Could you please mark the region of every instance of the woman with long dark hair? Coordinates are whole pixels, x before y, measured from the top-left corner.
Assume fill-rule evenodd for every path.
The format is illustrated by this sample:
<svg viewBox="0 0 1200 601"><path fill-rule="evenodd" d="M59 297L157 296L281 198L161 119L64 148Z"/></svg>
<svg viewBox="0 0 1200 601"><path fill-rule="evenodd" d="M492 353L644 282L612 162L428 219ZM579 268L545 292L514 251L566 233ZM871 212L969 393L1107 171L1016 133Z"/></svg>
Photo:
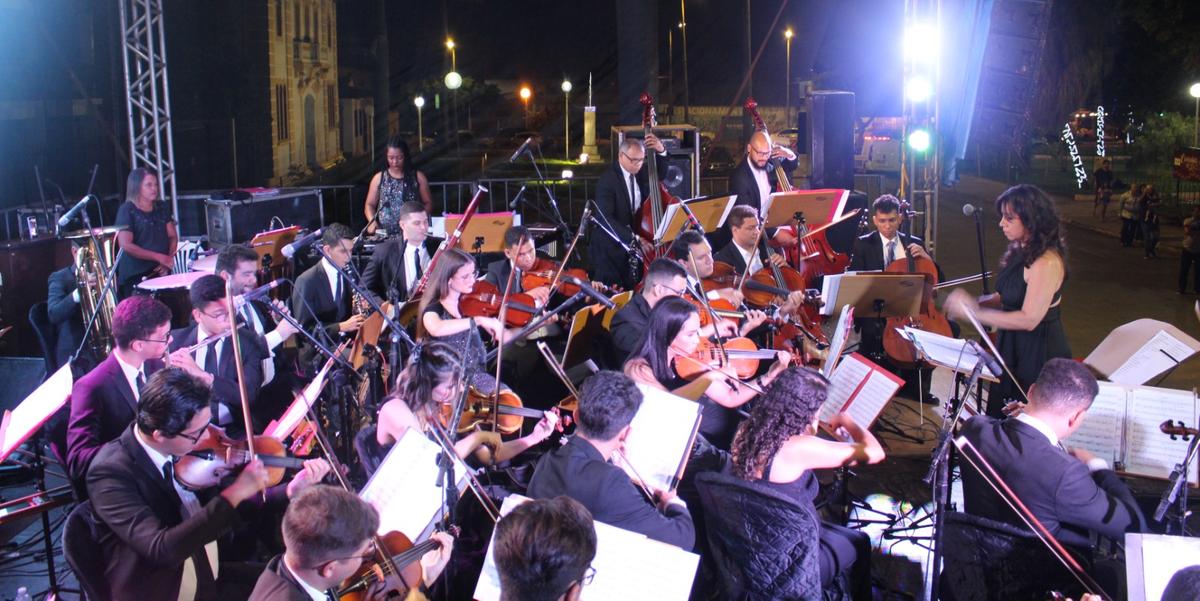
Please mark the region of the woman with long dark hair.
<svg viewBox="0 0 1200 601"><path fill-rule="evenodd" d="M151 168L141 167L132 169L127 179L126 200L118 209L114 225L127 227L117 234L117 239L124 252L117 268L118 294L120 298L128 297L139 282L146 278L169 274L174 266L174 256L178 241L175 220L170 210L160 198L158 172Z"/></svg>
<svg viewBox="0 0 1200 601"><path fill-rule="evenodd" d="M625 373L635 381L669 391L675 391L691 384L678 375L674 364L679 358L691 355L700 343L699 313L695 306L678 297L668 297L659 301L651 312L647 329L624 366ZM711 370L700 377L709 383L700 401L704 407L701 431L712 444L722 449L727 449L737 422L736 409L755 397L758 393L755 389L736 379ZM788 366L792 357L784 350L776 354L778 359L765 374L752 381L759 390L770 385L774 378Z"/></svg>
<svg viewBox="0 0 1200 601"><path fill-rule="evenodd" d="M379 220L369 228L368 233L374 233L377 227L387 231L391 235L399 235L399 209L404 202L417 201L423 203L427 215L432 215L432 199L426 176L412 164L410 151L406 142L399 136L392 136L386 143L386 168L377 173L370 182L364 208L365 216L369 224L378 214Z"/></svg>
<svg viewBox="0 0 1200 601"><path fill-rule="evenodd" d="M976 299L960 288L949 295L945 304L952 318L963 319L967 311L973 312L981 324L999 329L998 349L1011 374L1003 374L1000 381L990 387L987 413L999 417L1006 403L1025 400L1023 393L1035 381L1047 359L1060 357L1069 358L1071 353L1061 319L1062 288L1067 275L1066 268L1067 250L1062 226L1051 199L1038 187L1024 184L1011 187L996 199L996 208L1001 217L1000 226L1009 244L1000 262L1001 269L996 278L994 293Z"/></svg>
<svg viewBox="0 0 1200 601"><path fill-rule="evenodd" d="M832 441L818 437L818 412L826 400L829 383L820 373L807 368L793 367L783 371L765 393L756 400L749 416L738 429L732 445L730 466L734 475L745 480L762 482L796 499L820 526L820 561L822 582L827 586L840 571L847 574L854 599L870 599L869 538L863 533L819 521L814 501L819 491L819 484L813 470L879 462L885 458L885 452L875 437L845 414L834 414L829 424L836 434L847 442Z"/></svg>

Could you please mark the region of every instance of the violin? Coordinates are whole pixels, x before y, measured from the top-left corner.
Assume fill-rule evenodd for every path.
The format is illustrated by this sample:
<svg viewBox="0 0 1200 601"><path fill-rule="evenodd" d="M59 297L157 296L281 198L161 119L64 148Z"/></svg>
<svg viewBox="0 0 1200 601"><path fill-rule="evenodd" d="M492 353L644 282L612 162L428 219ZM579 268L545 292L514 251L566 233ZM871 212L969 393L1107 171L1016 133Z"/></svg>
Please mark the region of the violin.
<svg viewBox="0 0 1200 601"><path fill-rule="evenodd" d="M789 351L807 365L809 359L819 358L819 354L805 349L804 340L808 340L817 352L829 346L828 340L820 325L819 300L811 296L796 313L788 316L776 315L774 321L778 328L773 339L773 348ZM716 260L712 276L702 281L705 290L742 286L747 305L757 305L769 311L776 307L775 298L788 298L790 291L775 285L775 275L770 267L761 269L743 283L740 275L732 265ZM779 267L780 278L790 286L799 284L803 277L798 271L787 267ZM706 320L702 312L702 328ZM740 318L745 314L737 313L736 317ZM808 290L802 287L797 290Z"/></svg>
<svg viewBox="0 0 1200 601"><path fill-rule="evenodd" d="M938 274L937 267L931 259L924 257L915 257L908 251L907 258L895 260L884 269L885 273L919 273L925 276L925 286L919 315L911 317L891 317L887 319L882 341L885 352L890 360L900 367L913 368L918 362L915 348L911 342L899 334L898 329L906 326L950 337L954 337L948 318L937 308L934 289L938 282ZM911 241L911 236L901 236L901 242Z"/></svg>
<svg viewBox="0 0 1200 601"><path fill-rule="evenodd" d="M1172 422L1172 420L1166 420L1159 425L1160 432L1169 435L1173 441L1178 437L1185 441L1190 437L1194 437L1200 435L1200 430L1195 428L1187 427L1183 421Z"/></svg>
<svg viewBox="0 0 1200 601"><path fill-rule="evenodd" d="M274 438L256 435L253 439L254 457L249 453L246 440L236 440L227 436L222 429L214 425L209 425L195 448L176 462L174 469L175 479L186 488L195 491L217 486L228 476L232 475L253 458L260 459L268 471L268 486L274 486L280 483L286 470L304 468L302 459L287 456L283 444Z"/></svg>
<svg viewBox="0 0 1200 601"><path fill-rule="evenodd" d="M470 293L461 296L459 302L459 312L464 317L494 317L499 316L503 294L498 287L485 280L480 279L476 281ZM511 293L506 304L507 309L505 319L507 327L521 327L529 323L533 315L539 312L534 298L527 294L521 293Z"/></svg>
<svg viewBox="0 0 1200 601"><path fill-rule="evenodd" d="M647 171L648 179L648 196L641 206L638 219L635 225L635 232L648 246L653 246L655 241L655 233L665 214L667 205L680 202L677 198L673 197L659 178L657 168L656 157L651 150L647 149L644 167ZM656 115L652 97L647 93L643 92L640 97L640 102L643 106L643 135L651 135L656 124ZM644 270L647 270L650 262L657 257L657 253L650 253L644 259Z"/></svg>
<svg viewBox="0 0 1200 601"><path fill-rule="evenodd" d="M581 290L579 286L566 280L564 276L569 276L584 282L589 282L589 277L585 269L577 268L561 268L560 263L539 257L531 269L522 272L521 284L522 289L529 290L544 286L548 286L555 281L556 275L560 273L555 291L564 296L572 296ZM590 284L593 288L606 294L615 294L621 291L616 287L610 287L598 282Z"/></svg>
<svg viewBox="0 0 1200 601"><path fill-rule="evenodd" d="M402 532L394 531L377 538L382 544L376 553L386 555L386 561L377 560L363 563L359 570L341 584L335 598L341 601L366 601L366 589L374 583L385 581L392 569L397 570L401 580L404 584L420 583L422 579L422 572L419 560L427 553L441 548L441 542L434 538L415 544ZM451 527L451 534L456 537L459 533L457 527Z"/></svg>
<svg viewBox="0 0 1200 601"><path fill-rule="evenodd" d="M474 386L469 386L468 396L457 426L457 432L462 433L473 431L477 424L487 424L495 418L496 428L502 434L509 435L520 431L524 418L539 419L544 418L544 412L536 409L525 408L519 396L511 390L501 390L497 393L484 393ZM443 424L450 416L454 405L447 403L442 405L442 418Z"/></svg>
<svg viewBox="0 0 1200 601"><path fill-rule="evenodd" d="M761 360L774 360L777 356L777 352L769 349L760 350L750 338L739 337L726 340L720 345L702 339L694 352L687 356L689 361L676 361L675 368L680 377L691 380L716 367L725 367L740 379L750 378L757 373Z"/></svg>

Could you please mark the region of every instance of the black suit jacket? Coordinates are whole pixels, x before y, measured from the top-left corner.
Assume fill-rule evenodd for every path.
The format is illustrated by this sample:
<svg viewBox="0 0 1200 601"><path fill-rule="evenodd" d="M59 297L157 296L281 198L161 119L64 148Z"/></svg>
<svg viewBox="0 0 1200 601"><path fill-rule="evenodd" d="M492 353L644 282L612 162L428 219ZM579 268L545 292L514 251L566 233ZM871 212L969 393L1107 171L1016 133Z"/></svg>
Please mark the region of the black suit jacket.
<svg viewBox="0 0 1200 601"><path fill-rule="evenodd" d="M57 365L61 366L69 360L81 341L84 327L80 305L72 296L78 288L74 267L69 266L51 273L48 282L47 308L49 320L55 327L57 343L54 352Z"/></svg>
<svg viewBox="0 0 1200 601"><path fill-rule="evenodd" d="M312 601L307 593L294 575L285 566L282 555L277 555L269 561L265 569L258 579L248 601Z"/></svg>
<svg viewBox="0 0 1200 601"><path fill-rule="evenodd" d="M729 178L729 192L737 195L735 205L745 205L750 206L760 213L763 201L749 161L745 156ZM772 190L776 189L778 181L775 175L775 170L768 165L766 173ZM795 169L798 161L794 160L785 160L782 164L785 171L791 171Z"/></svg>
<svg viewBox="0 0 1200 601"><path fill-rule="evenodd" d="M203 546L230 531L238 522L238 512L222 496L216 495L205 504L200 511L185 520L178 495L136 440L131 426L126 428L120 437L104 446L97 455L87 474L87 486L99 537L96 550L99 561L105 564L104 584L108 587L103 598L145 601L173 601L177 599L185 560L193 558L199 575L207 561ZM201 577L198 581L197 599L216 599L215 583Z"/></svg>
<svg viewBox="0 0 1200 601"><path fill-rule="evenodd" d="M613 345L617 355L615 358L620 366L635 351L645 332L648 328L649 318L652 310L642 293L638 293L620 309L616 312L610 325L610 332Z"/></svg>
<svg viewBox="0 0 1200 601"><path fill-rule="evenodd" d="M512 269L511 262L506 258L488 263L483 279L499 288L501 292L503 292ZM524 292L521 283L521 278L518 276L513 278L513 292Z"/></svg>
<svg viewBox="0 0 1200 601"><path fill-rule="evenodd" d="M543 456L538 463L528 487L529 496L535 498L552 498L563 494L578 501L590 511L595 520L645 535L651 538L689 550L694 546L695 534L692 519L687 509L678 505L670 505L665 515L648 501L622 469L606 461L594 445L576 435L565 445Z"/></svg>
<svg viewBox="0 0 1200 601"><path fill-rule="evenodd" d="M221 344L222 348L218 363L219 369L214 375L212 387L213 419L217 418L217 403L226 406L234 420L230 428L231 432L240 433L244 428L242 417L240 393L231 339L227 338ZM255 409L263 379L262 360L270 356L265 339L246 327L241 327L239 330L247 395L256 429L265 425L266 421L276 416L255 415ZM168 348L170 352L197 344L197 325L193 324L187 327L171 331L172 340ZM207 352L212 352L216 343L208 347Z"/></svg>
<svg viewBox="0 0 1200 601"><path fill-rule="evenodd" d="M848 270L853 271L880 271L886 268L883 251L884 247L882 239L877 230L863 235L856 239L852 250L853 254ZM898 244L905 247L904 251L907 257L907 238L902 234L898 234L897 238ZM920 245L924 248L923 239L913 235L911 242Z"/></svg>
<svg viewBox="0 0 1200 601"><path fill-rule="evenodd" d="M339 333L339 324L350 316L352 288L343 280L342 284L342 298L335 300L323 266L323 261L319 261L296 278L291 301L293 315L305 330L312 332L319 327L324 329L332 340L337 340Z"/></svg>
<svg viewBox="0 0 1200 601"><path fill-rule="evenodd" d="M136 419L137 401L114 353L110 354L103 362L75 383L71 393L67 440L67 469L73 481L82 482L91 462L104 444L117 438ZM148 377L163 366L160 360L146 361L143 370Z"/></svg>
<svg viewBox="0 0 1200 601"><path fill-rule="evenodd" d="M740 251L732 241L713 254L714 260L726 263L734 267L738 274L744 274L747 268L746 263ZM760 244L758 251L758 256L766 267L769 254Z"/></svg>
<svg viewBox="0 0 1200 601"><path fill-rule="evenodd" d="M633 213L628 184L619 163L615 163L601 175L597 185L595 203L597 211L595 218L606 225L626 244L634 244L634 222L636 217ZM636 282L630 276L627 252L606 234L593 224L588 233L588 257L592 265L592 279L611 285L618 285L631 290ZM649 193L648 169L642 168L636 176L640 195L639 209ZM649 151L647 155L654 156L659 173L663 173L668 165L666 157Z"/></svg>
<svg viewBox="0 0 1200 601"><path fill-rule="evenodd" d="M399 301L408 301L408 291L405 286L407 264L403 261L406 244L402 238L394 238L377 246L367 266L362 273L364 287L382 299L387 299L388 287L394 287ZM423 244L427 254L431 257L435 254L442 241L442 238L427 237Z"/></svg>
<svg viewBox="0 0 1200 601"><path fill-rule="evenodd" d="M1101 470L1090 474L1086 465L1053 444L1037 429L1016 419L999 420L985 416L977 416L966 422L962 433L991 464L1017 495L1050 532L1066 544L1086 547L1089 543L1088 531L1123 541L1124 532L1139 532L1145 529L1146 522L1130 491L1112 470ZM1021 521L968 464L964 464L962 470L965 509L968 513L1021 526Z"/></svg>

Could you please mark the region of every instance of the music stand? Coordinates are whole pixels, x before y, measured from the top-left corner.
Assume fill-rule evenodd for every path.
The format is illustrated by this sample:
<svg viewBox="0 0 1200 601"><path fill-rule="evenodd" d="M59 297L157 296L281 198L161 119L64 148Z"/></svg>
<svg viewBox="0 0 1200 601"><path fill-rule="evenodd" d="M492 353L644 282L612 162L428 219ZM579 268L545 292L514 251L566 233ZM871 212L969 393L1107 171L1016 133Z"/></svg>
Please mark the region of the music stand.
<svg viewBox="0 0 1200 601"><path fill-rule="evenodd" d="M74 381L71 366L69 362L58 370L29 395L14 410L6 410L0 420L0 462L6 461L16 449L36 434L41 433L43 424L67 403ZM49 596L57 598L64 589L59 588L54 559L53 545L48 510L67 504L62 495L63 489L47 490L45 482L45 464L42 453L43 433L34 444L34 459L31 467L35 475L35 491L33 496L48 495L46 501L36 508L41 513L45 558L47 563L49 586ZM16 515L5 512L0 518L0 525L19 516L30 515L34 511L23 511Z"/></svg>
<svg viewBox="0 0 1200 601"><path fill-rule="evenodd" d="M248 244L258 253L261 264L274 265L276 258L282 256L282 248L294 241L301 228L297 225L257 233Z"/></svg>
<svg viewBox="0 0 1200 601"><path fill-rule="evenodd" d="M505 232L513 226L514 218L514 212L495 212L493 213L476 213L465 227L458 241L458 248L471 253L500 253L504 251L503 237ZM445 215L445 229L452 232L456 230L463 216L459 215Z"/></svg>
<svg viewBox="0 0 1200 601"><path fill-rule="evenodd" d="M824 277L822 296L825 302L821 309L821 315L831 315L834 307L854 306L855 316L880 318L899 317L912 317L919 314L926 288L924 274L858 273L849 273Z"/></svg>
<svg viewBox="0 0 1200 601"><path fill-rule="evenodd" d="M668 204L662 220L655 232L655 244L660 245L673 241L687 225L690 220L689 212L694 215L702 232L714 232L722 226L736 199L736 195L723 195L725 196L703 197L681 201L677 204ZM686 211L681 205L686 205Z"/></svg>
<svg viewBox="0 0 1200 601"><path fill-rule="evenodd" d="M605 329L603 323L602 308L599 304L586 306L577 310L572 319L567 341L561 365L566 370L589 359L597 347L601 332Z"/></svg>
<svg viewBox="0 0 1200 601"><path fill-rule="evenodd" d="M822 189L820 190L795 190L787 192L778 192L770 194L763 204L764 227L771 228L791 225L793 220L803 217L804 223L811 228L827 224L842 213L849 195L849 191L840 189Z"/></svg>
<svg viewBox="0 0 1200 601"><path fill-rule="evenodd" d="M281 442L290 436L308 414L309 410L314 406L326 383L326 377L334 362L332 356L326 362L322 368L309 384L295 396L293 401L278 420L271 421L264 430L263 435L273 438ZM335 355L340 355L350 342L344 342L334 351Z"/></svg>

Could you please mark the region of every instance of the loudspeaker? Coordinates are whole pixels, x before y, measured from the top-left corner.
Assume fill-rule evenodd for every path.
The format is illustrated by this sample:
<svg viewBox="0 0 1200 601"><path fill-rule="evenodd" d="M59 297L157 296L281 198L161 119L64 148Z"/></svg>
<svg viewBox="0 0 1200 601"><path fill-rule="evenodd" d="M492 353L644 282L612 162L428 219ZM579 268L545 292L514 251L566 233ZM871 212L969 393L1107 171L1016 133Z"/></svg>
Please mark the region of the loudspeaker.
<svg viewBox="0 0 1200 601"><path fill-rule="evenodd" d="M671 195L679 199L689 199L698 195L699 185L699 163L700 143L699 130L694 126L682 125L655 126L654 131L663 143L667 156L668 165L659 173L659 179L667 188ZM628 137L641 139L645 130L640 126L613 126L611 130L611 161L616 162L621 143Z"/></svg>
<svg viewBox="0 0 1200 601"><path fill-rule="evenodd" d="M811 187L815 189L829 188L842 189L853 189L854 179L854 126L855 116L854 93L842 91L814 91L809 98L809 130L811 134L811 156L812 172L810 177Z"/></svg>
<svg viewBox="0 0 1200 601"><path fill-rule="evenodd" d="M668 149L667 156L668 166L659 174L660 180L667 188L671 195L679 199L689 199L697 195L693 185L692 174L695 168L695 159L693 150L681 148L673 149Z"/></svg>

